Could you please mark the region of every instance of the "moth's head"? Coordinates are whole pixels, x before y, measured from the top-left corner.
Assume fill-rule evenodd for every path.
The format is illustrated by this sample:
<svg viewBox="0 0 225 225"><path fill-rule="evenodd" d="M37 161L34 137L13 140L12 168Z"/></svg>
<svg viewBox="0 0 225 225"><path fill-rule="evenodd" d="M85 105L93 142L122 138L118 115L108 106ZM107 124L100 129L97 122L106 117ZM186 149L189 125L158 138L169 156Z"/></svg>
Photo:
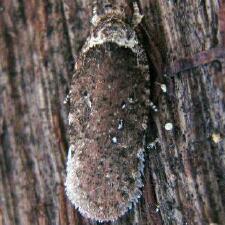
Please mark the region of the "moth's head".
<svg viewBox="0 0 225 225"><path fill-rule="evenodd" d="M102 12L100 15L97 11L97 6L94 6L93 11L93 16L91 20L91 22L95 28L96 27L99 26L100 23L104 23L105 21L112 20L125 21L125 15L124 11L121 7L115 6L114 6L110 3L105 3L103 6Z"/></svg>

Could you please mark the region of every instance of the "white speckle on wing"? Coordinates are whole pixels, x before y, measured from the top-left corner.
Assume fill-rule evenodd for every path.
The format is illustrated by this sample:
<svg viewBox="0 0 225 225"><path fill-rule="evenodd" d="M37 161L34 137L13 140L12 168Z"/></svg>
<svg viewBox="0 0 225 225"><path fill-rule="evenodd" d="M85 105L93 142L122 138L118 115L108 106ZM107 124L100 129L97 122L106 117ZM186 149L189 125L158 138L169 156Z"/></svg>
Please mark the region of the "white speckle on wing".
<svg viewBox="0 0 225 225"><path fill-rule="evenodd" d="M155 104L154 106L154 103L150 101L148 102L150 103L147 102L150 106L155 112L158 112L158 110L156 106Z"/></svg>
<svg viewBox="0 0 225 225"><path fill-rule="evenodd" d="M142 127L145 131L147 128L147 124L146 123L142 123Z"/></svg>
<svg viewBox="0 0 225 225"><path fill-rule="evenodd" d="M160 208L157 204L156 210L155 210L157 214L160 210Z"/></svg>
<svg viewBox="0 0 225 225"><path fill-rule="evenodd" d="M71 159L75 151L75 146L74 145L70 145L68 152L68 160Z"/></svg>
<svg viewBox="0 0 225 225"><path fill-rule="evenodd" d="M147 145L147 149L156 149L156 144L159 143L159 138L156 138L155 140Z"/></svg>
<svg viewBox="0 0 225 225"><path fill-rule="evenodd" d="M122 105L122 109L125 109L126 107L126 103L123 103Z"/></svg>
<svg viewBox="0 0 225 225"><path fill-rule="evenodd" d="M145 91L146 95L150 95L150 90L149 89L145 89Z"/></svg>
<svg viewBox="0 0 225 225"><path fill-rule="evenodd" d="M117 142L117 137L113 137L112 139L112 143L116 144Z"/></svg>
<svg viewBox="0 0 225 225"><path fill-rule="evenodd" d="M124 125L124 123L122 119L120 121L119 119L118 130L119 130L123 129Z"/></svg>
<svg viewBox="0 0 225 225"><path fill-rule="evenodd" d="M160 86L162 91L165 93L167 92L167 88L165 84L161 84L161 86Z"/></svg>
<svg viewBox="0 0 225 225"><path fill-rule="evenodd" d="M74 122L74 118L73 114L69 113L68 118L69 125L70 125Z"/></svg>
<svg viewBox="0 0 225 225"><path fill-rule="evenodd" d="M132 98L128 98L128 102L130 103L134 103L134 99Z"/></svg>
<svg viewBox="0 0 225 225"><path fill-rule="evenodd" d="M84 98L86 103L90 109L92 106L92 104L90 98L90 94L87 94Z"/></svg>
<svg viewBox="0 0 225 225"><path fill-rule="evenodd" d="M69 93L64 100L64 102L62 103L67 104L70 98L70 97Z"/></svg>
<svg viewBox="0 0 225 225"><path fill-rule="evenodd" d="M75 70L77 70L78 69L78 65L76 61L75 66Z"/></svg>

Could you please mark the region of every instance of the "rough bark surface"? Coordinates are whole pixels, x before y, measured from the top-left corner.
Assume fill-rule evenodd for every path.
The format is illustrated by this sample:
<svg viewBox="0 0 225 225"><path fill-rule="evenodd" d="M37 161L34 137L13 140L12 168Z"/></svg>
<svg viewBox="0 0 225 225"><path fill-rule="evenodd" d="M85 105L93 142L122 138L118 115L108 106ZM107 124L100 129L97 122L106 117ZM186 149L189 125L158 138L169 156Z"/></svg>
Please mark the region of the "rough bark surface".
<svg viewBox="0 0 225 225"><path fill-rule="evenodd" d="M225 49L225 4L223 0L192 0L188 1L142 0L138 3L145 17L137 31L148 55L151 68L152 83L151 87L152 99L158 104L159 112L153 113L149 125L149 143L157 137L159 141L154 148L150 143L146 151L146 156L143 196L138 205L114 224L132 224L145 225L176 224L180 225L187 224L225 224L225 98L225 58L207 60L199 52L211 50L214 56L214 48ZM92 9L90 0L0 0L0 225L38 225L69 224L78 225L98 224L82 217L66 198L64 188L67 147L68 106L63 103L68 91L73 72L74 62L89 32ZM132 1L116 0L113 4L122 5L128 17L132 15ZM194 60L197 53L202 57L197 64L184 64ZM165 94L160 88L160 83L164 83L168 86ZM173 129L169 131L164 128L167 123L173 123ZM178 71L178 73L165 75L166 71ZM99 6L105 1L101 0Z"/></svg>

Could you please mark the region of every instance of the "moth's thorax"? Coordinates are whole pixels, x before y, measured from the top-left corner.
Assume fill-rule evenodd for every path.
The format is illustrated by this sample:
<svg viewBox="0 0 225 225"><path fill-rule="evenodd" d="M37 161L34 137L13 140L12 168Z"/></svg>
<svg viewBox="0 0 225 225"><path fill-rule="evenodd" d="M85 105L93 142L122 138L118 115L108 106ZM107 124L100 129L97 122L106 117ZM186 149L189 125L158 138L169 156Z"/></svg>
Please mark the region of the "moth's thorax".
<svg viewBox="0 0 225 225"><path fill-rule="evenodd" d="M118 8L119 7L113 7L115 8L110 7L106 7L108 8L105 8L104 13L103 13L100 15L98 15L97 10L94 14L91 21L94 26L94 27L98 27L100 23L101 23L111 18L113 18L124 21L125 19L125 14L123 10Z"/></svg>
<svg viewBox="0 0 225 225"><path fill-rule="evenodd" d="M107 16L98 23L98 26L94 27L82 50L83 53L87 52L89 49L97 45L103 44L105 42L113 42L119 45L119 46L129 48L136 53L140 53L141 49L138 45L138 39L136 34L132 27L128 24L121 18L116 16L114 17Z"/></svg>

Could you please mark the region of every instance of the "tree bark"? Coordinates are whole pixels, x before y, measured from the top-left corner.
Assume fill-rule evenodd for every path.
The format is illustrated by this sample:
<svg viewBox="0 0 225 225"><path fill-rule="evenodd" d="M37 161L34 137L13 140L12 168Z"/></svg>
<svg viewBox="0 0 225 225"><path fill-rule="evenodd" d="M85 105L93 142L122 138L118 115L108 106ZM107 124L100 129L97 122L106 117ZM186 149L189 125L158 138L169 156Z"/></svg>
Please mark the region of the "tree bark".
<svg viewBox="0 0 225 225"><path fill-rule="evenodd" d="M115 223L119 225L131 224L146 225L174 224L183 225L225 224L225 75L225 57L218 54L217 48L223 53L225 48L225 4L223 0L184 1L142 0L138 3L145 17L136 31L148 54L151 77L151 98L158 105L159 113L151 112L148 133L148 142L145 155L145 164L143 196L138 205ZM19 0L0 0L0 200L0 224L8 225L99 224L81 216L66 198L64 187L66 158L68 146L67 134L68 120L68 105L64 103L74 70L74 62L89 33L92 10L92 0L33 0L29 1ZM132 1L116 0L112 4L122 5L128 18L132 16ZM162 84L166 84L167 91L163 93ZM98 2L100 7L104 0ZM157 137L158 143L154 142Z"/></svg>

